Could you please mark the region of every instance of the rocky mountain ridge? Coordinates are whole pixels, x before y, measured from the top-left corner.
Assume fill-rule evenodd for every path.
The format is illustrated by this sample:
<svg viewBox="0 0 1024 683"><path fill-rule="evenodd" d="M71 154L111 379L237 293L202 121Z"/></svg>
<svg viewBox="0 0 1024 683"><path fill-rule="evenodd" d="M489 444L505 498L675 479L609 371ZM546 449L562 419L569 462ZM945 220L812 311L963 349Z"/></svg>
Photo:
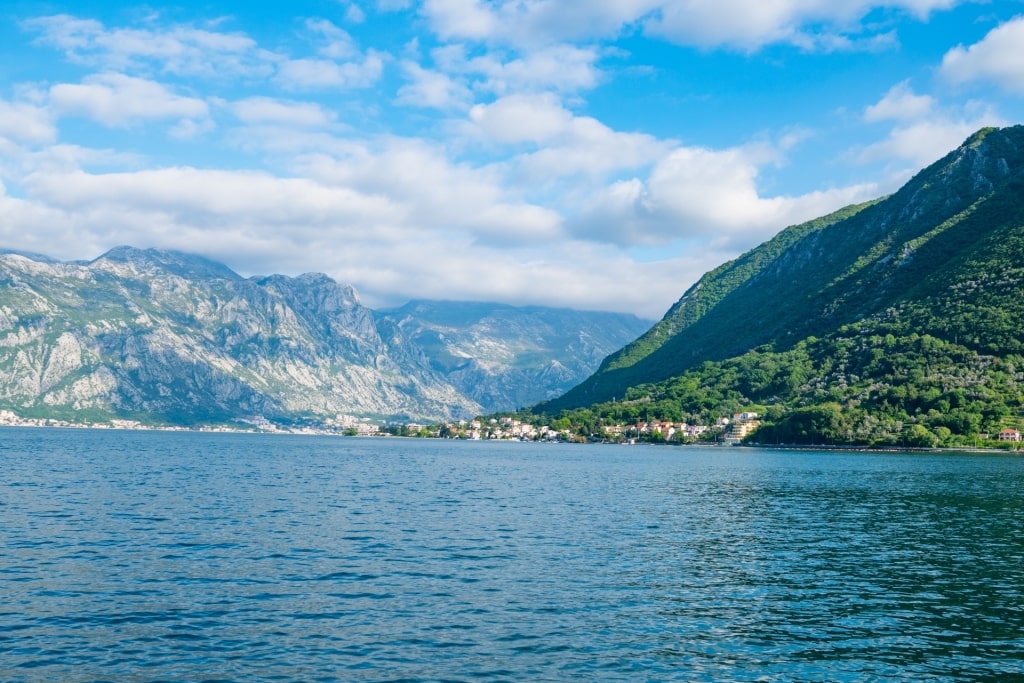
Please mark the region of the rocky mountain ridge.
<svg viewBox="0 0 1024 683"><path fill-rule="evenodd" d="M321 274L244 278L222 264L197 256L171 251L118 247L90 262L59 262L45 257L8 252L0 255L0 407L28 416L128 418L180 424L263 416L276 420L329 420L341 415L420 420L454 419L515 407L560 394L591 372L605 355L646 330L648 324L632 316L472 304L419 302L426 317L417 314L415 306L378 313L361 304L355 290ZM447 322L437 317L447 309Z"/></svg>

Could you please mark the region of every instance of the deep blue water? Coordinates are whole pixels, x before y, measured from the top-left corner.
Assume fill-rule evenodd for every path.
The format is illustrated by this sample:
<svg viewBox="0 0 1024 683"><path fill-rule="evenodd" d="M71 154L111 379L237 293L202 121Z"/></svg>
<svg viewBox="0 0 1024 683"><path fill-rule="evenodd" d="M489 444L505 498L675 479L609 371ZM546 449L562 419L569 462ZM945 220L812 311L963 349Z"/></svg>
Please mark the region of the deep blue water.
<svg viewBox="0 0 1024 683"><path fill-rule="evenodd" d="M765 681L980 680L1024 676L1024 458L1000 455L851 454L730 449L696 449L207 434L3 429L0 437L0 681L525 681L602 680Z"/></svg>

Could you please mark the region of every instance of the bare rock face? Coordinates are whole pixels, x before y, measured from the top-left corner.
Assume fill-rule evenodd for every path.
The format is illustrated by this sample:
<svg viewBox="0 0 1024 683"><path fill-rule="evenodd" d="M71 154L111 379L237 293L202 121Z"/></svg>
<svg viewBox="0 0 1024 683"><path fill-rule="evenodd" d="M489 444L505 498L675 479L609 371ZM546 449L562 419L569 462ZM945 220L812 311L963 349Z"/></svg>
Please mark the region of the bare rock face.
<svg viewBox="0 0 1024 683"><path fill-rule="evenodd" d="M0 254L0 407L24 414L70 418L82 415L146 418L159 422L185 423L266 417L279 420L327 420L340 414L422 420L454 419L524 405L557 395L592 372L606 355L642 333L648 325L635 317L473 304L419 302L428 315L417 315L410 309L378 314L362 305L355 290L321 274L243 278L221 264L184 253L119 247L89 263L59 263L47 258L10 253ZM450 342L435 344L437 334ZM442 310L446 321L434 320Z"/></svg>

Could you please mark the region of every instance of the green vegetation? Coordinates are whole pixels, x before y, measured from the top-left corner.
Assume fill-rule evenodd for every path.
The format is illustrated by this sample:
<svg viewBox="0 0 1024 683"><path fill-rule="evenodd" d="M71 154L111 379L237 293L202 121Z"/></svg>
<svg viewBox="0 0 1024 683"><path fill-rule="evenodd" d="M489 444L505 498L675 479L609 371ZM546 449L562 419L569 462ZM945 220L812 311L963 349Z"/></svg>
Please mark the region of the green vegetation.
<svg viewBox="0 0 1024 683"><path fill-rule="evenodd" d="M1024 403L1024 127L981 130L958 149L919 174L893 196L791 228L747 254L705 275L648 335L607 360L595 375L560 399L533 408L535 419L627 423L639 419L678 420L709 424L715 417L745 410L762 412L765 424L749 438L757 442L917 446L973 446L1005 427L1021 426Z"/></svg>

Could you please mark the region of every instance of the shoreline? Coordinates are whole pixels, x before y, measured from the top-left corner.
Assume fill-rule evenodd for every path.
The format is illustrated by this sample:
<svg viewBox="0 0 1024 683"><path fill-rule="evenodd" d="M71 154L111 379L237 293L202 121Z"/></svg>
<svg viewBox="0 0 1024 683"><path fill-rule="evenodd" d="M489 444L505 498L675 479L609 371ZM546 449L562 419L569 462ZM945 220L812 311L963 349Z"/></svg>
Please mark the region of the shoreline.
<svg viewBox="0 0 1024 683"><path fill-rule="evenodd" d="M102 431L160 432L254 435L328 436L333 437L414 439L488 443L513 441L527 443L561 443L586 446L622 445L641 446L665 446L683 448L742 448L787 451L812 451L862 453L914 453L923 454L962 453L1024 455L1024 448L972 447L918 447L845 445L827 444L773 444L706 442L695 442L682 444L641 442L617 444L613 442L579 442L567 441L555 442L539 440L503 439L463 439L443 437L402 436L386 433L352 435L336 430L312 428L244 429L225 426L151 426L139 424L84 424L58 421L54 424L39 424L26 421L18 423L0 423L0 428L56 429Z"/></svg>

